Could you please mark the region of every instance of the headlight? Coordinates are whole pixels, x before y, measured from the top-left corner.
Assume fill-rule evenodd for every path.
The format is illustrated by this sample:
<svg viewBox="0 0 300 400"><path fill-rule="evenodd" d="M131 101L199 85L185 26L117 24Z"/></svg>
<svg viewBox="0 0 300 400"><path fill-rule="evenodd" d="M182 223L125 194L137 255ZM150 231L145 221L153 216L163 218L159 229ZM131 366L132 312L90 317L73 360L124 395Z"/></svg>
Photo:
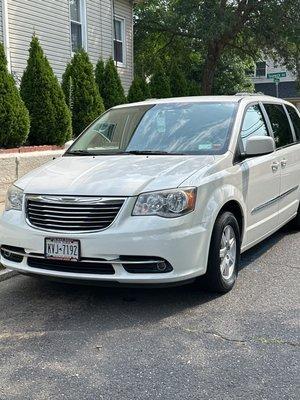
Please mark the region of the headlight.
<svg viewBox="0 0 300 400"><path fill-rule="evenodd" d="M22 209L23 201L23 197L24 195L23 190L15 186L11 186L8 191L7 194L5 208L6 211L12 210L17 210L21 211Z"/></svg>
<svg viewBox="0 0 300 400"><path fill-rule="evenodd" d="M181 189L175 189L157 192L145 193L140 195L137 200L133 212L133 216L148 216L152 215L168 218L172 218L179 217L188 213L195 209L196 196L197 192L196 188L185 188Z"/></svg>

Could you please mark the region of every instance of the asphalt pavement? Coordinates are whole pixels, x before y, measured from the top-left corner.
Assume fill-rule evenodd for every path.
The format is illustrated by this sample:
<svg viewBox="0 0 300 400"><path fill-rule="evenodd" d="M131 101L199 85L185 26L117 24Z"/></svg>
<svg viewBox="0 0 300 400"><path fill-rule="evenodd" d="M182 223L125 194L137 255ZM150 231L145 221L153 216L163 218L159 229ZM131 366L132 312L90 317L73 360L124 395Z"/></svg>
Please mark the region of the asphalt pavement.
<svg viewBox="0 0 300 400"><path fill-rule="evenodd" d="M299 387L300 364L299 347L299 314L300 232L293 232L285 228L264 242L244 254L238 282L232 293L222 296L211 295L195 285L165 289L115 289L62 284L21 276L0 283L0 400L50 400L66 399L70 400L197 399L295 400L300 398Z"/></svg>

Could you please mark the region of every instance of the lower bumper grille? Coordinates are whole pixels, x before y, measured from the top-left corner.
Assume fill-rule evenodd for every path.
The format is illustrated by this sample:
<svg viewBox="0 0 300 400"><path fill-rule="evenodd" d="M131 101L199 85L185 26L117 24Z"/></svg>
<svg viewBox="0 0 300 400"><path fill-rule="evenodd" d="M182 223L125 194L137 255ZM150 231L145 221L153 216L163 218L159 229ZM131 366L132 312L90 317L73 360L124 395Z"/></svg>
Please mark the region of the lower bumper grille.
<svg viewBox="0 0 300 400"><path fill-rule="evenodd" d="M82 261L80 262L76 262L57 260L41 259L30 257L28 257L28 266L39 269L43 269L52 271L73 273L92 274L112 275L115 274L115 270L111 264L105 264L101 263L101 260L93 262L86 262Z"/></svg>
<svg viewBox="0 0 300 400"><path fill-rule="evenodd" d="M7 260L17 263L21 263L24 259L27 259L27 265L33 268L52 271L83 274L114 275L115 273L114 264L123 267L125 271L131 274L162 274L172 272L173 268L169 262L162 258L157 257L127 256L120 256L119 258L108 260L97 258L82 258L82 260L77 262L73 261L66 261L58 259L57 260L44 258L44 254L32 253L26 253L24 248L20 248L8 246L1 246L1 256Z"/></svg>
<svg viewBox="0 0 300 400"><path fill-rule="evenodd" d="M1 249L1 253L2 257L9 261L20 263L23 261L23 256L18 254L14 254L14 252L21 253L23 252L23 249L21 248L9 246L6 246L6 248Z"/></svg>

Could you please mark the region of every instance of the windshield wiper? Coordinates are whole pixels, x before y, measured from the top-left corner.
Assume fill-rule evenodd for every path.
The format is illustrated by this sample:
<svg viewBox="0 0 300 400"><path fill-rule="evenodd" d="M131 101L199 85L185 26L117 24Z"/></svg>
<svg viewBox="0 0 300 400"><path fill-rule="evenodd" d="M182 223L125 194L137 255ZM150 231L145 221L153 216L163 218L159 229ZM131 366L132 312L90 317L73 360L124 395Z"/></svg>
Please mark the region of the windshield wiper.
<svg viewBox="0 0 300 400"><path fill-rule="evenodd" d="M86 150L75 150L73 151L67 152L66 155L84 156L93 156L97 155L97 153L93 153Z"/></svg>
<svg viewBox="0 0 300 400"><path fill-rule="evenodd" d="M131 151L125 151L123 154L143 155L167 155L172 154L166 151L157 151L137 150L133 150Z"/></svg>

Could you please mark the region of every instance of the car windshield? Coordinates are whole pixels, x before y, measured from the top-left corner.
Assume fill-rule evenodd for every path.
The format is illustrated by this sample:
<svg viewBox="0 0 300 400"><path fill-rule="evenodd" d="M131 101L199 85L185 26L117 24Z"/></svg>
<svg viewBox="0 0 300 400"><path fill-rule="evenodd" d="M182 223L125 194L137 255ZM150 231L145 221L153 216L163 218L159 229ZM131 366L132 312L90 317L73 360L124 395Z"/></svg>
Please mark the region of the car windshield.
<svg viewBox="0 0 300 400"><path fill-rule="evenodd" d="M230 132L237 104L226 102L191 102L189 103L173 103L150 105L141 105L124 107L112 109L104 114L85 131L67 151L66 155L83 155L134 154L193 154L197 155L206 154L222 154L227 150Z"/></svg>

